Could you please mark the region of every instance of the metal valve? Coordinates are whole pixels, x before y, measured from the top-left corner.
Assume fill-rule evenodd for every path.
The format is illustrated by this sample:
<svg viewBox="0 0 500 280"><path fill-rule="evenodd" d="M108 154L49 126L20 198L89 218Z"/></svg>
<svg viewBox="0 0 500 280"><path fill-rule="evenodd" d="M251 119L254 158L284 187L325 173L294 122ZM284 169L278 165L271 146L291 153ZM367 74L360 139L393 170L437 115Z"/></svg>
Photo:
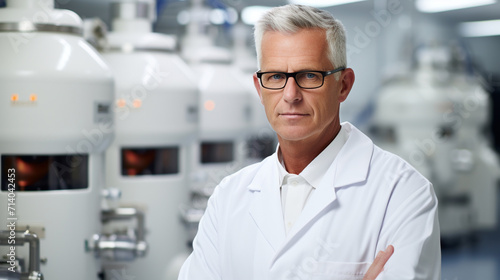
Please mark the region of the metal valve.
<svg viewBox="0 0 500 280"><path fill-rule="evenodd" d="M112 234L108 235L102 234L94 234L91 240L87 241L86 246L87 251L94 251L95 257L116 261L130 261L145 256L147 249L147 243L145 240L145 216L143 212L138 210L135 208L118 208L114 209L104 210L101 213L101 220L104 224L112 221L133 219L137 219L137 228L133 236L122 234Z"/></svg>

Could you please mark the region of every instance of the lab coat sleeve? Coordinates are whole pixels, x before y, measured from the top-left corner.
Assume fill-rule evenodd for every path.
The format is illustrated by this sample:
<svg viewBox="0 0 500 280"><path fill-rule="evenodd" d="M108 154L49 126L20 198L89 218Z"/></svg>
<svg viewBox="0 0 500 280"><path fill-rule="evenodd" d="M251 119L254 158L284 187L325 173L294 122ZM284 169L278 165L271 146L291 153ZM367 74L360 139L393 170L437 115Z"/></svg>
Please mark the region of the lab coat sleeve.
<svg viewBox="0 0 500 280"><path fill-rule="evenodd" d="M200 222L197 234L193 242L193 251L183 265L179 274L179 280L217 280L221 279L221 267L219 255L217 224L217 200L219 187L217 187L208 202L207 208Z"/></svg>
<svg viewBox="0 0 500 280"><path fill-rule="evenodd" d="M441 262L440 233L437 212L438 202L431 183L427 183L413 191L414 183L408 182L399 182L405 186L397 186L395 189L388 207L384 223L379 240L379 250L384 250L388 245L392 244L395 249L394 253L387 263L377 280L441 280Z"/></svg>

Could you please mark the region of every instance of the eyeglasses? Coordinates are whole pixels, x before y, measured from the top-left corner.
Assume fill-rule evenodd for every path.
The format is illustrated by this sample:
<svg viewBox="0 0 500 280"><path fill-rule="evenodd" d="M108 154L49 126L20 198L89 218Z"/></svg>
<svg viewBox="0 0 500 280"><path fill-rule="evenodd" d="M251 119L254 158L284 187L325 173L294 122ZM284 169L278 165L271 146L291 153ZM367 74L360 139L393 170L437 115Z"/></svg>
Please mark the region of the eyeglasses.
<svg viewBox="0 0 500 280"><path fill-rule="evenodd" d="M290 73L284 72L256 72L256 76L260 79L261 86L267 89L276 90L283 89L286 85L288 78L293 77L296 83L300 88L307 89L313 89L321 87L324 83L324 77L346 69L346 67L340 67L330 71L302 71Z"/></svg>

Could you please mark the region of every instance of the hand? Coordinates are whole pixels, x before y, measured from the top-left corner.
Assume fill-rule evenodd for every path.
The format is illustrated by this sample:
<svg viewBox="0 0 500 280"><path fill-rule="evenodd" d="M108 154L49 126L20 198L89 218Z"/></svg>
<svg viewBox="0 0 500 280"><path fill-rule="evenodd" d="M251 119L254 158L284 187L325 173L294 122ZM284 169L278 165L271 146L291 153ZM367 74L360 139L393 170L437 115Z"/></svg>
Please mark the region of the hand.
<svg viewBox="0 0 500 280"><path fill-rule="evenodd" d="M378 275L383 271L384 266L394 252L394 247L390 244L386 249L385 251L380 251L377 255L374 261L370 267L369 268L363 279L364 280L375 280Z"/></svg>

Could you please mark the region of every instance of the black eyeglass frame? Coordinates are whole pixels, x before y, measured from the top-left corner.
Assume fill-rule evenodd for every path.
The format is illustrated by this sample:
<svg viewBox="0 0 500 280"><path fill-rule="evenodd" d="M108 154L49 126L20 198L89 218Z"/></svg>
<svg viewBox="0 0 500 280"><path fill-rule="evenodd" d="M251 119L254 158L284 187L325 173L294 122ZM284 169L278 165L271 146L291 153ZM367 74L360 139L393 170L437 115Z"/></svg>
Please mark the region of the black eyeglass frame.
<svg viewBox="0 0 500 280"><path fill-rule="evenodd" d="M260 81L261 86L267 89L274 90L279 90L285 88L289 78L292 77L294 78L295 82L300 88L307 89L314 89L322 87L324 83L324 78L329 75L345 70L347 68L344 66L328 71L308 71L290 72L292 73L284 72L278 72L274 71L266 72L260 72L260 70L259 69L256 73L257 77ZM322 84L316 87L304 87L300 86L298 82L297 83L296 75L303 73L309 73L311 72L318 73L322 74L323 79L322 79ZM263 85L262 80L261 78L263 74L270 74L268 73L284 74L286 78L285 83L282 87L278 88L270 88Z"/></svg>

